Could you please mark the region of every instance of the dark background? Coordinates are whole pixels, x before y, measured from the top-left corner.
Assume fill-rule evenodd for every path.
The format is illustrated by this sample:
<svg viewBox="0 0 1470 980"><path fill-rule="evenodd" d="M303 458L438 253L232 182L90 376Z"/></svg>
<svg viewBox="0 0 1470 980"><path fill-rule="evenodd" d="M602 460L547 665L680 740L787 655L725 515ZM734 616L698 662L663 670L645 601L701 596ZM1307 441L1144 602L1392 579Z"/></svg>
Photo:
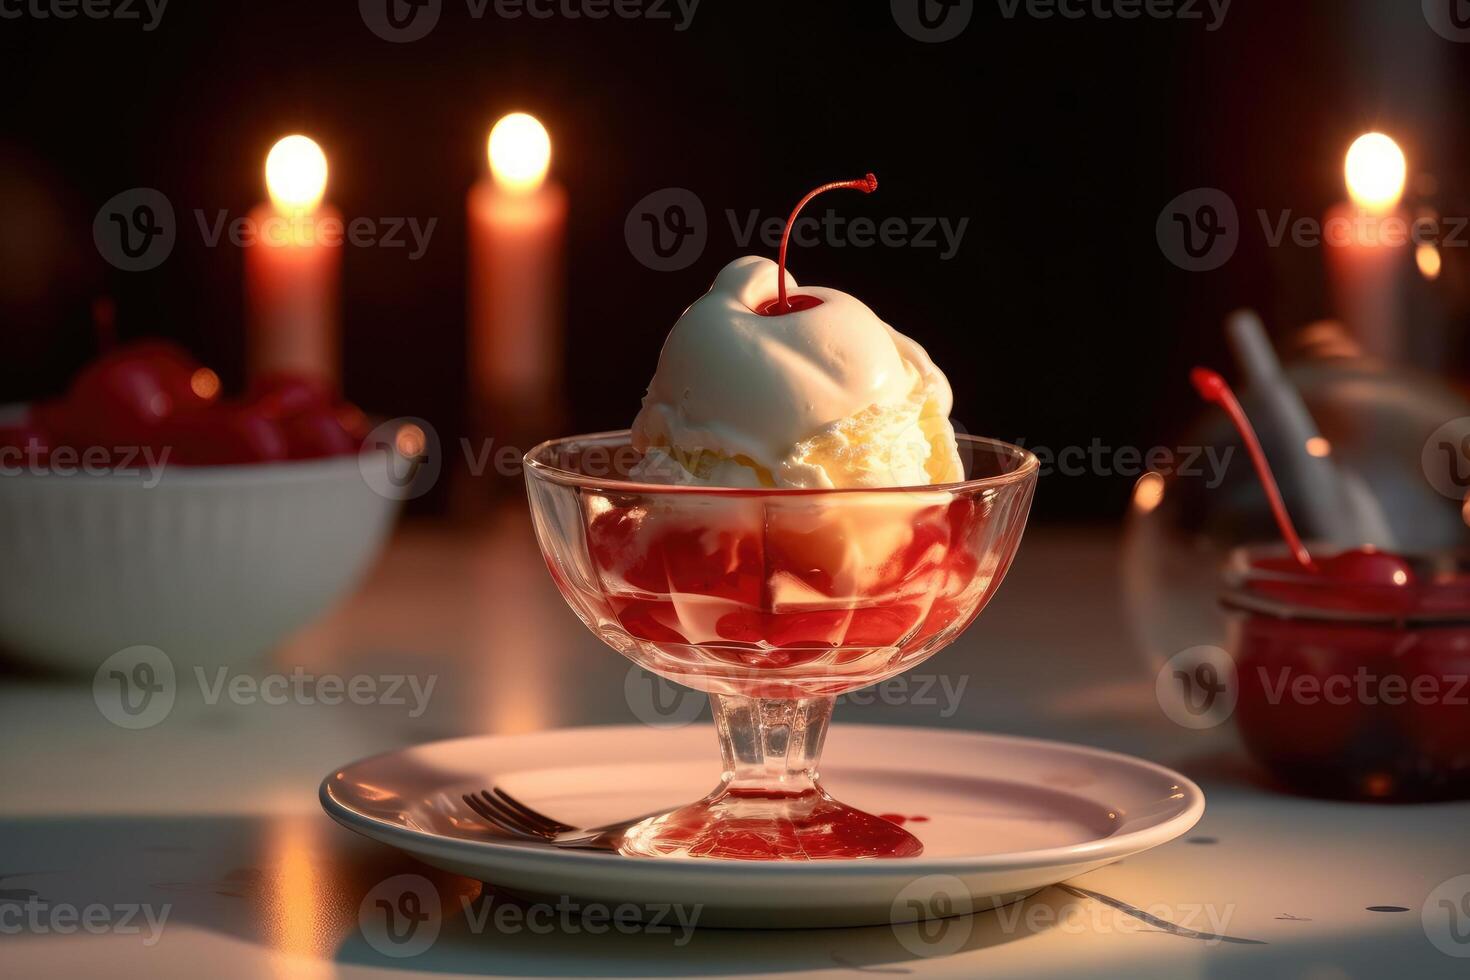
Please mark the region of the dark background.
<svg viewBox="0 0 1470 980"><path fill-rule="evenodd" d="M905 35L882 0L703 0L685 33L670 20L473 19L462 0L446 0L438 28L417 43L389 44L368 31L353 0L173 1L152 33L137 21L0 19L0 78L6 101L0 153L0 403L54 395L93 351L88 306L98 294L116 297L121 335L175 337L238 389L243 371L240 250L203 244L192 211L241 214L264 197L261 162L276 137L301 130L321 142L333 166L328 198L348 216L439 218L427 255L412 263L404 249L345 248L345 393L375 415L423 415L444 433L456 433L463 410L464 192L483 171L485 132L500 114L520 107L540 116L554 136L553 174L570 192L567 395L577 431L625 426L633 417L666 330L737 250L724 212L781 216L813 184L877 171L879 194L824 200L845 215L970 218L958 256L941 262L936 248L798 248L791 267L801 281L847 289L927 347L956 389L956 416L972 431L1036 445L1153 446L1176 438L1196 411L1184 374L1195 361L1226 362L1219 320L1234 306L1256 305L1277 330L1325 315L1319 250L1268 249L1253 214L1259 208L1317 217L1342 194L1341 155L1356 133L1382 127L1405 146L1412 173L1434 171L1446 214L1464 197L1464 92L1470 51L1431 32L1415 0L1236 0L1216 32L1204 20L1005 17L996 0L978 0L969 29L950 43L923 44ZM1167 261L1154 236L1160 209L1178 193L1200 186L1221 187L1239 204L1243 222L1240 250L1220 271L1189 274ZM104 263L91 241L92 218L109 196L138 185L163 190L178 213L179 244L157 270L126 274ZM640 265L624 243L623 220L639 198L670 185L695 190L710 213L710 245L688 270L659 274ZM1039 515L1106 520L1121 511L1131 479L1049 479L1037 499Z"/></svg>

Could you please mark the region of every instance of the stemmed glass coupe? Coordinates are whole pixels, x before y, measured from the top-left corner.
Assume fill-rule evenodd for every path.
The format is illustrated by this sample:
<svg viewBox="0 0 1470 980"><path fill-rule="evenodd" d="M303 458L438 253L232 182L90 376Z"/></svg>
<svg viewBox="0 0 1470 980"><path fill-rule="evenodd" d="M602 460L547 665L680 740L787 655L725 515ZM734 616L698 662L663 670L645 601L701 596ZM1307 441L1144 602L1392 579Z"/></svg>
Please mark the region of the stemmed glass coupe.
<svg viewBox="0 0 1470 980"><path fill-rule="evenodd" d="M927 659L966 629L1000 585L1022 537L1038 470L1037 457L1014 445L967 435L957 437L967 477L960 483L889 489L746 489L640 483L628 476L640 459L625 430L546 442L527 453L525 471L535 530L551 574L573 611L606 643L645 669L710 695L723 764L722 780L706 798L644 820L628 832L620 850L627 855L764 860L906 857L921 853L922 844L902 827L833 800L819 782L818 762L837 695L880 682Z"/></svg>

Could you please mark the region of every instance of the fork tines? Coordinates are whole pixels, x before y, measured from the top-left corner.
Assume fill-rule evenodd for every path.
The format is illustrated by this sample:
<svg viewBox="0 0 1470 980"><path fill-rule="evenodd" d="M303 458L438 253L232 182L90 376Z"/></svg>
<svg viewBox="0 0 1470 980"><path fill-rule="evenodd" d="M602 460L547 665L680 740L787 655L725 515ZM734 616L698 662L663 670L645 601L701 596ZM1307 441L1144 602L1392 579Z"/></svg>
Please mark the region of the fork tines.
<svg viewBox="0 0 1470 980"><path fill-rule="evenodd" d="M479 816L494 826L512 835L547 840L575 828L550 818L521 803L498 788L491 791L483 791L473 794L464 794L461 799Z"/></svg>

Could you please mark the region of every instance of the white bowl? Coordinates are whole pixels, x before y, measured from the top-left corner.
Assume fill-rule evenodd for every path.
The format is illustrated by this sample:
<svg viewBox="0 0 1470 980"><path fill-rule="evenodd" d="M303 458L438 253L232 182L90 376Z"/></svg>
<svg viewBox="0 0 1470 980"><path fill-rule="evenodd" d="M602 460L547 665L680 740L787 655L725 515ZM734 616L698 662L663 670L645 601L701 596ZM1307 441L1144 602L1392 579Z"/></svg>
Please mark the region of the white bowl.
<svg viewBox="0 0 1470 980"><path fill-rule="evenodd" d="M0 479L0 645L10 654L50 667L93 672L111 654L136 644L158 647L179 665L216 666L250 659L268 651L286 634L311 620L352 587L385 541L398 504L368 487L355 456L317 460L220 467L165 466L154 480L146 475L13 473Z"/></svg>

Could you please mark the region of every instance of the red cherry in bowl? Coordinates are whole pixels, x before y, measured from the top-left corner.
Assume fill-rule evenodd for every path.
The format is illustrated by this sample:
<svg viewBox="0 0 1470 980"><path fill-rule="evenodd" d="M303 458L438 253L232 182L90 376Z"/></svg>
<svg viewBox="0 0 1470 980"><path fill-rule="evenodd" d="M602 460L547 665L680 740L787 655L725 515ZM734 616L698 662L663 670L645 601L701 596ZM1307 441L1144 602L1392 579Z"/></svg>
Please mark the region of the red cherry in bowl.
<svg viewBox="0 0 1470 980"><path fill-rule="evenodd" d="M51 445L51 435L31 419L16 425L0 426L0 472L46 465Z"/></svg>
<svg viewBox="0 0 1470 980"><path fill-rule="evenodd" d="M218 393L218 376L203 368L178 346L160 341L147 341L120 347L86 365L75 378L61 406L50 408L58 441L83 449L95 446L110 447L155 445L163 424L173 417L207 408Z"/></svg>
<svg viewBox="0 0 1470 980"><path fill-rule="evenodd" d="M353 454L361 440L355 440L341 424L336 413L326 409L317 409L300 413L279 423L287 443L289 459L310 459Z"/></svg>
<svg viewBox="0 0 1470 980"><path fill-rule="evenodd" d="M48 444L53 446L74 444L74 436L85 426L65 401L60 399L32 405L26 425L46 434Z"/></svg>
<svg viewBox="0 0 1470 980"><path fill-rule="evenodd" d="M283 419L308 411L330 409L334 403L332 392L325 383L315 378L288 372L272 372L252 381L247 397L249 403L269 417Z"/></svg>
<svg viewBox="0 0 1470 980"><path fill-rule="evenodd" d="M807 194L800 200L789 216L784 229L778 255L778 296L758 305L753 311L762 316L778 316L809 309L822 305L823 301L819 297L808 295L799 295L788 297L786 285L786 260L792 228L799 214L812 199L828 191L839 189L856 189L868 195L876 191L878 184L876 176L871 172L861 179L833 182L818 187Z"/></svg>
<svg viewBox="0 0 1470 980"><path fill-rule="evenodd" d="M160 340L145 340L126 345L109 354L107 358L144 364L152 369L172 395L187 403L196 401L206 403L213 400L218 391L216 375L213 391L200 383L199 373L202 367L187 351L175 344Z"/></svg>
<svg viewBox="0 0 1470 980"><path fill-rule="evenodd" d="M90 364L78 374L67 394L65 412L68 441L80 440L103 445L115 442L133 442L160 425L174 413L174 397L166 388L157 370L145 361L109 356Z"/></svg>
<svg viewBox="0 0 1470 980"><path fill-rule="evenodd" d="M251 409L237 406L218 406L181 417L168 426L165 441L171 451L169 462L195 466L218 465L236 465L277 461L287 459L289 450L286 437L277 421Z"/></svg>
<svg viewBox="0 0 1470 980"><path fill-rule="evenodd" d="M816 307L823 304L823 300L815 296L804 294L798 294L788 297L784 302L779 298L774 298L763 303L754 309L757 314L763 316L775 316L798 312Z"/></svg>
<svg viewBox="0 0 1470 980"><path fill-rule="evenodd" d="M191 411L205 407L216 400L220 388L218 375L198 363L182 348L166 341L147 340L129 344L112 351L91 363L79 374L71 389L74 396L79 387L85 392L90 385L109 379L136 386L142 384L136 379L147 378L166 396L167 406L164 415Z"/></svg>
<svg viewBox="0 0 1470 980"><path fill-rule="evenodd" d="M344 401L336 404L333 410L338 422L352 440L354 447L354 452L366 440L371 430L367 415L355 405Z"/></svg>
<svg viewBox="0 0 1470 980"><path fill-rule="evenodd" d="M1390 588L1411 588L1416 582L1414 571L1408 562L1397 555L1379 550L1370 545L1349 550L1319 561L1320 574L1328 579L1350 585L1379 586Z"/></svg>
<svg viewBox="0 0 1470 980"><path fill-rule="evenodd" d="M1266 577L1251 583L1255 591L1296 605L1349 612L1402 615L1419 607L1424 598L1411 564L1401 557L1368 545L1316 560L1316 572L1308 575L1290 575L1296 569L1289 560L1259 560L1254 567L1269 572L1289 575L1286 579Z"/></svg>

